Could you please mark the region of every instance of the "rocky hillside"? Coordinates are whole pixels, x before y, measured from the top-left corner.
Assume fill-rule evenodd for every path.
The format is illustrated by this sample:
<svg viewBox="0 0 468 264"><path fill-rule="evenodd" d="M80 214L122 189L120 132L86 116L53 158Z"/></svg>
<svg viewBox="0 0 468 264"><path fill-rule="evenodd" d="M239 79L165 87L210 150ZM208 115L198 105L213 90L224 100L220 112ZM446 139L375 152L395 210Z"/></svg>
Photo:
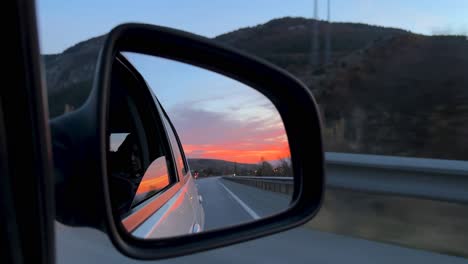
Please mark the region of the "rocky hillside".
<svg viewBox="0 0 468 264"><path fill-rule="evenodd" d="M81 105L86 99L91 89L98 54L104 40L104 36L100 36L77 44L67 49L63 52L59 54L43 55L46 71L46 76L49 99L49 110L52 117L58 116L66 111L72 110Z"/></svg>
<svg viewBox="0 0 468 264"><path fill-rule="evenodd" d="M244 28L218 36L216 40L259 56L307 80L310 71L322 65L311 65L311 59L314 54L311 51L312 36L311 29L315 20L302 18L291 18L287 17L270 21L264 24L253 27ZM90 89L98 53L105 36L100 36L76 44L59 54L44 55L50 106L50 112L52 117L62 114L67 110L75 109L84 102ZM379 39L386 38L394 35L405 34L404 30L349 23L332 23L330 59L338 59ZM327 23L318 20L319 32L318 36L323 49L323 41ZM323 52L319 50L318 56L323 60Z"/></svg>
<svg viewBox="0 0 468 264"><path fill-rule="evenodd" d="M356 51L315 72L309 76L308 85L313 88L326 118L326 134L328 139L328 147L337 151L377 153L388 153L406 156L437 157L451 159L466 159L466 149L468 145L468 59L468 40L464 37L431 37L415 35L403 35L375 42L370 46Z"/></svg>
<svg viewBox="0 0 468 264"><path fill-rule="evenodd" d="M312 70L322 65L325 61L325 37L329 27L330 41L330 62L347 55L352 52L372 44L372 42L398 35L410 34L404 30L353 23L328 23L311 19L287 17L273 20L263 24L252 27L244 28L218 36L214 39L224 43L259 56L289 71L297 74L306 75ZM316 21L318 30L317 35L318 49L313 51L313 34L312 30ZM314 61L314 57L319 58Z"/></svg>
<svg viewBox="0 0 468 264"><path fill-rule="evenodd" d="M216 40L259 56L287 70L303 81L315 95L325 120L325 140L327 151L337 151L457 159L466 159L465 150L468 146L468 75L468 39L462 36L422 36L398 29L351 23L330 23L302 18L281 18L253 27L244 28L218 36ZM85 99L90 89L99 48L103 38L99 37L78 44L59 54L45 56L51 116L56 116L79 106ZM313 50L312 31L314 23L318 23L317 47ZM330 53L326 56L326 33L330 29Z"/></svg>

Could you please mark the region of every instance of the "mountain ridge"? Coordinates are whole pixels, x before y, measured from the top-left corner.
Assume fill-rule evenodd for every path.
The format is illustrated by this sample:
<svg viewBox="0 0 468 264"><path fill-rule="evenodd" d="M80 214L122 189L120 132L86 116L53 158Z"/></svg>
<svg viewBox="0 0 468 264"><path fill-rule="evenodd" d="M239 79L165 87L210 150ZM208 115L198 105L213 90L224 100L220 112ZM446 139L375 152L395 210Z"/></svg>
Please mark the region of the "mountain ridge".
<svg viewBox="0 0 468 264"><path fill-rule="evenodd" d="M318 50L311 49L312 39L311 29L316 20L294 17L285 17L218 35L214 40L255 55L285 69L306 84L317 99L324 122L325 150L330 151L455 159L463 159L464 146L468 146L468 112L466 105L468 98L468 80L463 70L468 68L468 42L465 36L429 36L412 33L406 30L354 23L318 21ZM52 117L77 108L86 98L90 90L99 48L104 36L99 36L79 43L58 54L44 56L47 72L50 111ZM332 28L330 35L330 60L325 55L326 33L330 24Z"/></svg>

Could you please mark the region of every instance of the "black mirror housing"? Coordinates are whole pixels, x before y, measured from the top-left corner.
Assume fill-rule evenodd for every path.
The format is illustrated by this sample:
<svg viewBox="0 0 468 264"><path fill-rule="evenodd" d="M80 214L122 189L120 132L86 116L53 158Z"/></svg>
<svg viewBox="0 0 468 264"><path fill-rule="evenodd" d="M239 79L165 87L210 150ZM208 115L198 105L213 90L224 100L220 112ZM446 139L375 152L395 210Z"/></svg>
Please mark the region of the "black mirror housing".
<svg viewBox="0 0 468 264"><path fill-rule="evenodd" d="M67 224L95 227L105 231L119 251L132 258L145 259L158 259L177 256L215 248L253 239L289 229L300 225L310 220L319 211L324 191L324 154L322 144L320 116L317 105L311 93L303 84L290 74L271 64L231 48L226 47L206 38L173 29L143 24L125 24L115 28L109 33L100 54L95 77L93 91L84 106L76 112L53 121L51 126L54 140L54 155L68 156L62 164L56 164L58 171L57 190L64 186L63 196L68 198L57 205L58 219ZM282 213L253 222L224 229L209 231L194 235L154 240L144 240L136 238L123 231L120 221L112 212L109 192L106 161L107 138L106 133L107 129L112 63L119 52L137 52L183 62L216 72L246 84L263 94L273 103L282 118L289 141L294 175L294 185L293 201L290 208ZM84 201L74 197L80 193L86 194ZM73 177L63 176L63 174L76 175ZM71 205L64 202L76 201Z"/></svg>

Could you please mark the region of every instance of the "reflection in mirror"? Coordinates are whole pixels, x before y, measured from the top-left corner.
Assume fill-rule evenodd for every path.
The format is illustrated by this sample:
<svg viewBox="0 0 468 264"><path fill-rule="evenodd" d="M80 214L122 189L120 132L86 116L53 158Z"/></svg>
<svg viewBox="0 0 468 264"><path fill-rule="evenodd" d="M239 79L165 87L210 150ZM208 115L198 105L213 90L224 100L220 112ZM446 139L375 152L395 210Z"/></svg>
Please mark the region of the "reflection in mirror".
<svg viewBox="0 0 468 264"><path fill-rule="evenodd" d="M137 237L150 239L185 235L243 224L282 212L288 208L293 191L292 167L287 136L280 116L273 104L263 95L252 88L225 76L193 66L165 59L134 53L125 53L116 60L112 74L109 126L109 161L111 200L125 230ZM147 85L153 96L144 95L144 89ZM132 74L133 67L142 75Z"/></svg>
<svg viewBox="0 0 468 264"><path fill-rule="evenodd" d="M163 189L169 185L169 177L165 158L166 157L162 156L153 161L146 170L138 187L134 198L132 204L134 206L140 202L145 200Z"/></svg>

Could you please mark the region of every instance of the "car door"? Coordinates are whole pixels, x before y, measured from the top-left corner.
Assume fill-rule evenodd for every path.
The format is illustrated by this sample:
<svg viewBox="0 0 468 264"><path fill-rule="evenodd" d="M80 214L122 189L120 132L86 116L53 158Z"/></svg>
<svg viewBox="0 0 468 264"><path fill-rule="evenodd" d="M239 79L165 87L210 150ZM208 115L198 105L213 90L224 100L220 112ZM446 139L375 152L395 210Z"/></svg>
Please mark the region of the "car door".
<svg viewBox="0 0 468 264"><path fill-rule="evenodd" d="M179 176L184 183L184 187L186 190L186 196L187 202L191 205L193 213L191 215L187 215L187 220L191 221L190 233L199 232L203 230L204 224L204 210L202 204L202 199L199 195L196 183L194 177L192 175L181 144L178 135L166 113L164 113L164 118L166 127L173 151L176 159L176 164Z"/></svg>
<svg viewBox="0 0 468 264"><path fill-rule="evenodd" d="M0 263L55 263L54 246L53 211L53 205L50 150L50 139L47 121L48 112L45 97L46 93L42 75L37 35L35 11L33 1L5 1L3 7L3 11L9 14L9 34L5 42L8 53L3 62L7 69L3 73L2 78L4 82L0 95L0 249Z"/></svg>

